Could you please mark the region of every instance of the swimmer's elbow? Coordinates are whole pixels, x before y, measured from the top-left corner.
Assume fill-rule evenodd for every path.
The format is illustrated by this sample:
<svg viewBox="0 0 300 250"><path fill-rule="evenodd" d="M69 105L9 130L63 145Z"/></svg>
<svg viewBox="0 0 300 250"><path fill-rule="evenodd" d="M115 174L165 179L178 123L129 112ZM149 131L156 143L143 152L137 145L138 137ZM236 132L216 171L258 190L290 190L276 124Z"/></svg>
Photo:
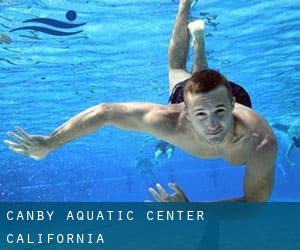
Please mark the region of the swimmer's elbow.
<svg viewBox="0 0 300 250"><path fill-rule="evenodd" d="M112 125L119 128L132 131L143 131L145 128L144 120L145 116L149 113L152 107L148 104L142 103L112 103L110 104L104 103L100 105L100 109L99 111L102 122L106 125Z"/></svg>
<svg viewBox="0 0 300 250"><path fill-rule="evenodd" d="M110 105L103 103L98 105L97 105L90 108L79 114L74 120L77 124L78 127L82 127L87 128L91 127L93 128L97 128L102 126L109 122L110 106Z"/></svg>
<svg viewBox="0 0 300 250"><path fill-rule="evenodd" d="M275 136L273 135L268 135L264 137L258 145L257 143L256 150L256 154L258 154L262 158L266 159L273 158L276 156L277 152L277 141Z"/></svg>
<svg viewBox="0 0 300 250"><path fill-rule="evenodd" d="M105 123L109 123L111 122L113 110L112 109L112 105L107 103L102 103L98 105L97 114L97 116L101 118L101 120Z"/></svg>
<svg viewBox="0 0 300 250"><path fill-rule="evenodd" d="M96 106L95 106L91 113L91 115L94 119L95 122L100 123L100 125L113 125L114 121L120 112L120 108L118 104L106 103L102 103Z"/></svg>

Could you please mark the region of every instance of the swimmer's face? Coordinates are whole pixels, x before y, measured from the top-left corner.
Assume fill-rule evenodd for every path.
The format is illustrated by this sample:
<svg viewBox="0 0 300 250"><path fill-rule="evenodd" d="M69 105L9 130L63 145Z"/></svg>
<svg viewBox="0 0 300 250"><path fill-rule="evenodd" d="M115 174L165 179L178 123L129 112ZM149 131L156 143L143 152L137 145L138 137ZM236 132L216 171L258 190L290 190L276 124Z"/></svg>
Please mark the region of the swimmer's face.
<svg viewBox="0 0 300 250"><path fill-rule="evenodd" d="M233 123L233 119L232 112L234 105L234 100L235 99L231 100L225 87L221 86L217 88L206 93L187 93L186 98L187 112L187 116L196 132L200 136L208 143L212 145L218 144L222 142L227 133L231 127Z"/></svg>

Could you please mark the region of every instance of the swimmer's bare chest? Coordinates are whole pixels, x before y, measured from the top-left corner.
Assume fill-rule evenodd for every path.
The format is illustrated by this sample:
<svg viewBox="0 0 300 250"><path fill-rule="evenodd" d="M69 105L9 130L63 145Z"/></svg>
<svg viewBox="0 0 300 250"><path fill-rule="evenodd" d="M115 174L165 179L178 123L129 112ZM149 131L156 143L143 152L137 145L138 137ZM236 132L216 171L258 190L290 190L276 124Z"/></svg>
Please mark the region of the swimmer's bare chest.
<svg viewBox="0 0 300 250"><path fill-rule="evenodd" d="M231 164L236 166L245 164L251 154L252 143L250 138L244 136L235 139L231 144L227 145L218 145L214 146L212 145L204 144L190 137L189 140L180 140L177 145L185 151L190 154L203 159L211 159L222 158Z"/></svg>
<svg viewBox="0 0 300 250"><path fill-rule="evenodd" d="M253 116L253 112L249 109L242 106L238 104L236 104L237 107L234 115L235 123L234 137L230 143L217 145L211 145L200 139L198 135L194 131L191 126L191 123L187 119L183 118L180 120L179 124L181 124L176 134L170 142L175 145L176 145L188 153L202 159L211 159L222 158L231 164L238 166L245 165L251 156L257 142L257 138L250 133L249 124L251 123L248 118Z"/></svg>

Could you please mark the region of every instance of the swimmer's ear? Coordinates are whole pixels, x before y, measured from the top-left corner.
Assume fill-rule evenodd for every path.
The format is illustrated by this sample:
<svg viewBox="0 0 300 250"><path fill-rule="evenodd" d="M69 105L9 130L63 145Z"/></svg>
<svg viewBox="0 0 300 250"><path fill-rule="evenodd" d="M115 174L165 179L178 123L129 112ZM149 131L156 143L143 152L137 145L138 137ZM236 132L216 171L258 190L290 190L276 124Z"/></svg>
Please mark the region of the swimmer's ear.
<svg viewBox="0 0 300 250"><path fill-rule="evenodd" d="M190 117L188 113L188 111L186 105L184 107L184 114L188 121L189 120L190 122Z"/></svg>
<svg viewBox="0 0 300 250"><path fill-rule="evenodd" d="M236 98L234 97L232 97L232 102L231 100L232 108L234 108L236 102Z"/></svg>

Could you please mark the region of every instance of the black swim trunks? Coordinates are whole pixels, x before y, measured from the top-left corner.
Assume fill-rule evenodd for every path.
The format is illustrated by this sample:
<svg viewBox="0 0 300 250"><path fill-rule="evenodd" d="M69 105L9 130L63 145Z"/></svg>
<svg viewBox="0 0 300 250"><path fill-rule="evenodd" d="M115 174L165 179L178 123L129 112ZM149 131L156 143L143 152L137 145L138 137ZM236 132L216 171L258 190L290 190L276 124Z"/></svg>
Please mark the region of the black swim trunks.
<svg viewBox="0 0 300 250"><path fill-rule="evenodd" d="M252 106L251 100L249 95L244 88L237 84L230 81L229 82L231 86L233 95L236 99L236 102L251 108ZM185 81L180 82L175 85L169 98L169 103L173 104L180 103L184 101L184 87L187 81L188 80L183 80Z"/></svg>

